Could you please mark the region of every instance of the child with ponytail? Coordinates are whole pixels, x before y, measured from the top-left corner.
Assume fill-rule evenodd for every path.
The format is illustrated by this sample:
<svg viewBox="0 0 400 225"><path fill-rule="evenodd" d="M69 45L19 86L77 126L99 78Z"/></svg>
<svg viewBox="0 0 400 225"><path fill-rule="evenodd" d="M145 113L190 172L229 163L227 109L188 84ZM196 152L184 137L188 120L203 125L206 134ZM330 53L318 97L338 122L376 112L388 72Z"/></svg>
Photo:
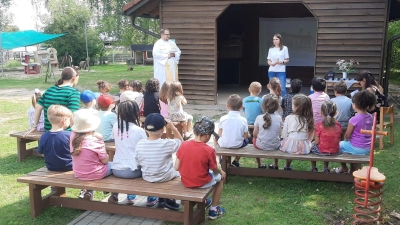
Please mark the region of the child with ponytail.
<svg viewBox="0 0 400 225"><path fill-rule="evenodd" d="M29 110L28 111L29 120L30 128L33 129L31 128L35 125L34 120L35 108L40 98L43 94L43 92L36 88L34 91L34 93L32 96L32 104ZM37 131L44 131L44 111L41 111L39 122L37 125Z"/></svg>
<svg viewBox="0 0 400 225"><path fill-rule="evenodd" d="M319 155L327 156L341 154L339 150L339 144L342 131L340 123L334 118L337 113L337 107L335 103L331 100L327 100L322 103L321 108L321 114L323 118L322 122L317 123L314 141L311 151L313 153ZM330 171L328 166L330 162L324 161L324 173L329 173ZM314 172L318 172L316 165L316 161L311 161L312 168L311 171Z"/></svg>
<svg viewBox="0 0 400 225"><path fill-rule="evenodd" d="M273 94L267 94L263 99L262 108L265 113L266 114L257 116L254 124L254 128L253 135L254 135L253 142L254 147L261 150L275 150L279 148L280 142L280 131L283 124L281 116L275 113L279 106L279 101L277 96ZM266 166L260 163L260 158L256 158L258 166L258 168L266 168ZM278 160L274 159L275 163L273 164L277 165Z"/></svg>
<svg viewBox="0 0 400 225"><path fill-rule="evenodd" d="M281 103L282 101L282 90L281 86L280 81L277 77L272 77L274 78L271 78L268 85L267 84L267 88L270 92L270 94L273 94L277 96L279 102ZM283 112L283 110L281 106L279 105L277 112L278 114L282 116ZM265 95L264 95L263 98L267 96Z"/></svg>

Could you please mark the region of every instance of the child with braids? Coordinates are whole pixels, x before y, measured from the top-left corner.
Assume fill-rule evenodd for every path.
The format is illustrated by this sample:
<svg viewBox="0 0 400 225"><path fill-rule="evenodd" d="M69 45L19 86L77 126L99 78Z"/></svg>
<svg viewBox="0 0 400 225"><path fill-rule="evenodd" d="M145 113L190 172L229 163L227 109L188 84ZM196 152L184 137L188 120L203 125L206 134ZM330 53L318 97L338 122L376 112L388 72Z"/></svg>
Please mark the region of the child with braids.
<svg viewBox="0 0 400 225"><path fill-rule="evenodd" d="M95 132L100 123L100 117L94 116L92 111L88 109L80 109L74 113L73 118L74 124L71 128L73 132L71 135L70 149L72 158L74 176L81 180L97 180L102 179L107 176L111 175L111 162L109 162L109 155L106 153L105 144L101 135ZM85 190L82 197L87 200L92 200L93 196L93 190Z"/></svg>
<svg viewBox="0 0 400 225"><path fill-rule="evenodd" d="M292 99L292 105L293 113L285 118L284 125L282 131L282 136L283 140L281 142L280 150L292 154L309 154L311 147L311 141L313 137L314 133L314 123L312 105L310 98L302 94L296 94ZM292 170L292 167L290 165L292 160L286 160L285 170Z"/></svg>
<svg viewBox="0 0 400 225"><path fill-rule="evenodd" d="M339 150L339 145L342 129L340 123L334 118L337 113L337 107L335 103L331 100L327 100L322 103L321 108L321 114L323 118L322 122L317 123L314 141L311 151L313 153L319 155L327 156L341 154ZM330 162L324 161L324 173L329 173L330 171L328 166ZM314 172L318 172L316 165L316 161L311 161L312 168L311 171Z"/></svg>
<svg viewBox="0 0 400 225"><path fill-rule="evenodd" d="M267 94L264 98L262 104L262 108L265 113L266 114L257 116L254 124L254 128L253 135L254 135L253 142L254 147L261 150L275 150L279 148L280 144L280 131L283 124L281 116L275 113L279 106L279 101L277 96L273 94ZM278 160L274 158L274 165L269 165L269 168L275 169L275 167L278 167ZM256 158L258 166L258 168L266 168L266 166L261 164L260 158Z"/></svg>
<svg viewBox="0 0 400 225"><path fill-rule="evenodd" d="M141 177L142 173L135 160L135 156L136 146L139 140L147 138L145 131L140 126L139 108L135 101L129 100L119 103L118 112L117 120L114 124L112 132L115 140L115 147L116 149L112 167L113 174L117 177L129 179ZM118 203L118 193L112 193L108 201L110 203ZM133 204L137 196L129 193L127 196L127 204Z"/></svg>
<svg viewBox="0 0 400 225"><path fill-rule="evenodd" d="M348 125L347 130L344 136L345 141L340 141L340 150L345 153L349 153L355 155L367 155L370 153L371 141L371 134L361 134L360 129L368 130L372 130L373 116L366 111L372 108L376 105L376 96L368 90L364 90L355 94L352 99L353 105L352 103L353 108L356 113L354 117L350 118ZM345 163L341 163L341 168L334 168L332 172L340 173L344 173L349 171Z"/></svg>

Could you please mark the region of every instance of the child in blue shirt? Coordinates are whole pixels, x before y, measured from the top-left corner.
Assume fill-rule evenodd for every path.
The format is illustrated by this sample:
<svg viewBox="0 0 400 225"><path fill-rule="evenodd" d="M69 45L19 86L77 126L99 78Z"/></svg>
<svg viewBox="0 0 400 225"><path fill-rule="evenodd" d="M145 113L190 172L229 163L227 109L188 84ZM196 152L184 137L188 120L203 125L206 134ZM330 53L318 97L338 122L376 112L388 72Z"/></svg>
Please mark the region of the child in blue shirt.
<svg viewBox="0 0 400 225"><path fill-rule="evenodd" d="M70 152L70 139L71 131L64 130L70 126L70 120L72 117L72 113L69 109L64 106L60 105L51 105L47 112L48 119L52 126L51 130L43 134L40 139L38 149L38 153L44 154L44 157L47 169L51 171L72 171L72 160Z"/></svg>
<svg viewBox="0 0 400 225"><path fill-rule="evenodd" d="M244 98L243 101L243 110L245 114L245 118L246 118L248 124L254 124L255 120L257 116L262 114L261 104L263 99L257 96L261 93L262 85L258 82L252 82L249 87L250 96Z"/></svg>

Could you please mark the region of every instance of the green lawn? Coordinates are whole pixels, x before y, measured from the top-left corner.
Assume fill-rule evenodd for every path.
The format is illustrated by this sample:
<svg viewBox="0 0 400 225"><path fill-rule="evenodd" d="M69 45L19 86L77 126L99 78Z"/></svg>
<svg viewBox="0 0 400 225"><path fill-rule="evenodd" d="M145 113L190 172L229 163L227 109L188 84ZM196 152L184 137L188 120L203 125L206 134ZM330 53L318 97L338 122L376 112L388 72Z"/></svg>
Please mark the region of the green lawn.
<svg viewBox="0 0 400 225"><path fill-rule="evenodd" d="M352 184L298 180L232 176L223 191L221 205L227 209L227 215L215 221L206 220L206 224L269 224L273 225L292 224L316 225L323 224L350 224L353 212L354 189ZM26 114L31 102L28 98L18 99L7 99L3 95L0 99L0 119L1 123L0 132L1 137L0 150L0 213L0 224L67 224L84 211L54 207L46 209L42 215L34 219L30 218L28 187L26 184L15 182L18 177L44 166L43 158L31 157L22 162L17 162L16 140L7 134L27 129L28 124ZM400 198L400 171L397 170L400 156L400 143L397 139L395 145L388 144L388 138L385 138L385 150L377 150L375 160L375 166L387 176L383 197L382 222L390 221L394 224L400 224L394 219L389 219L388 214L393 211L399 212ZM115 65L91 67L95 72L82 72L78 87L81 90L88 88L96 90L95 80L104 79L115 85L120 78L145 80L152 76L152 67L135 67L135 71L126 71L127 66ZM33 79L1 79L0 89L25 88L32 90L37 87L45 89L51 85L43 83L44 79L40 78ZM294 169L303 170L310 170L309 162L294 161L292 165ZM255 167L255 159L244 159L240 164ZM67 196L77 196L79 190L67 190ZM99 200L104 198L103 194L98 192L94 198ZM396 138L400 136L400 129L398 125L395 130ZM279 167L283 168L284 161L280 161ZM264 160L265 164L272 162L269 160ZM329 167L340 166L333 163ZM118 92L115 87L111 93ZM321 171L322 165L317 165ZM176 224L166 222L164 224Z"/></svg>

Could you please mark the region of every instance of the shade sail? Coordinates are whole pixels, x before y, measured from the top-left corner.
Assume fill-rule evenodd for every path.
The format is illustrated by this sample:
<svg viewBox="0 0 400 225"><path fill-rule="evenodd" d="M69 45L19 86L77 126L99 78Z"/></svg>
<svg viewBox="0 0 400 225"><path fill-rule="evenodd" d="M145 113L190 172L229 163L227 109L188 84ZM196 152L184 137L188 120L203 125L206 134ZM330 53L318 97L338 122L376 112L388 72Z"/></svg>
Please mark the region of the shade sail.
<svg viewBox="0 0 400 225"><path fill-rule="evenodd" d="M2 35L2 46L1 44L2 49L8 50L20 47L24 47L33 45L37 44L53 39L54 39L62 36L66 34L49 34L38 32L31 30L26 30L28 31L10 32L3 32Z"/></svg>

